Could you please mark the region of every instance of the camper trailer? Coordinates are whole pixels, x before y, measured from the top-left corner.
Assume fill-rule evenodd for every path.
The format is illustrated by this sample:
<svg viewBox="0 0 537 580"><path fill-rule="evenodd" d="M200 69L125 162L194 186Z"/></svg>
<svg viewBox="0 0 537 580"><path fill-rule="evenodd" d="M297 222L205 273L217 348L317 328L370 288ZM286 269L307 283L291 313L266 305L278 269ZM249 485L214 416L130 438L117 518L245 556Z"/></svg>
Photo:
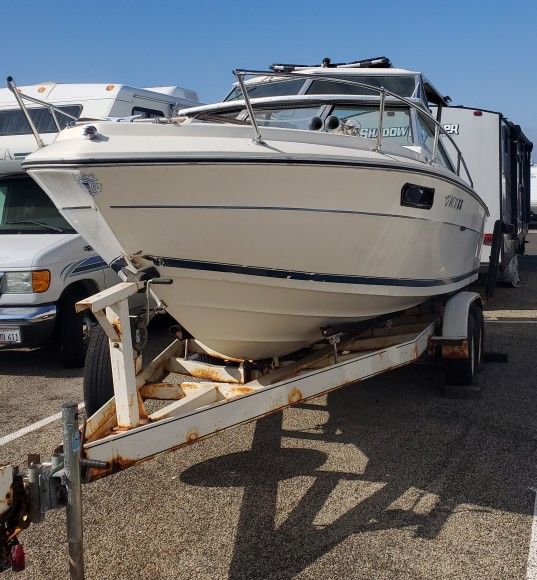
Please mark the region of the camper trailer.
<svg viewBox="0 0 537 580"><path fill-rule="evenodd" d="M531 184L530 191L531 189L530 197L531 221L537 221L537 165L531 165L531 174L530 181L531 179Z"/></svg>
<svg viewBox="0 0 537 580"><path fill-rule="evenodd" d="M497 220L502 220L502 241L500 251L499 278L508 283L516 286L519 280L517 255L524 253L525 241L530 221L530 171L532 144L519 127L497 112L460 106L449 106L442 109L442 123L444 128L460 148L468 166L475 188L489 208L490 216L487 218L481 255L481 270L486 271L490 256L494 225Z"/></svg>

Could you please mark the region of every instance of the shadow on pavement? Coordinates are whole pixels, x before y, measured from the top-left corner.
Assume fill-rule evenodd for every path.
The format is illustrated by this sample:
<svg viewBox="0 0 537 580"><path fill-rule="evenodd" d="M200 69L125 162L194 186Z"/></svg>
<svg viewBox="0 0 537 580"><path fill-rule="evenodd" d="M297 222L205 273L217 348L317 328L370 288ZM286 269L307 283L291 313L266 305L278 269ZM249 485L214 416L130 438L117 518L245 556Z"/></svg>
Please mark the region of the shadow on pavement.
<svg viewBox="0 0 537 580"><path fill-rule="evenodd" d="M5 375L40 376L48 378L78 378L83 376L84 368L68 369L63 365L59 351L51 345L42 348L26 349L15 349L0 347L0 374ZM144 360L150 360L163 350L173 340L167 329L174 323L173 319L165 314L154 318L149 327L150 339L144 354Z"/></svg>
<svg viewBox="0 0 537 580"><path fill-rule="evenodd" d="M512 430L487 421L482 412L482 402L440 401L433 389L414 381L416 370L404 369L392 374L392 381L377 379L343 388L328 395L326 405L304 403L298 406L300 413L329 412L328 420L313 430L284 430L281 413L265 417L257 422L251 450L212 459L193 466L181 475L182 482L193 485L214 487L241 486L244 490L229 578L263 578L271 569L277 578L292 578L349 536L371 531L408 528L413 536L427 541L437 537L455 510L486 512L493 509L528 514L533 513L533 496L528 490L536 476L535 454L537 443L534 433ZM354 445L365 458L358 471L343 461L340 471L323 467L328 454L307 447L320 442L323 449L330 449L330 442ZM312 484L297 484L301 495L282 524L276 525L277 506L283 480L305 475ZM316 524L316 519L338 485L354 482L355 495L347 494L336 518L328 524ZM282 439L297 441L305 447L282 447ZM426 499L431 503L427 509L420 508L420 501ZM432 370L432 374L425 383L439 381ZM360 485L371 490L362 495Z"/></svg>
<svg viewBox="0 0 537 580"><path fill-rule="evenodd" d="M40 376L50 378L66 378L81 377L83 373L83 369L67 369L63 364L57 350L51 347L42 347L44 348L26 349L12 349L0 348L0 374L7 375Z"/></svg>

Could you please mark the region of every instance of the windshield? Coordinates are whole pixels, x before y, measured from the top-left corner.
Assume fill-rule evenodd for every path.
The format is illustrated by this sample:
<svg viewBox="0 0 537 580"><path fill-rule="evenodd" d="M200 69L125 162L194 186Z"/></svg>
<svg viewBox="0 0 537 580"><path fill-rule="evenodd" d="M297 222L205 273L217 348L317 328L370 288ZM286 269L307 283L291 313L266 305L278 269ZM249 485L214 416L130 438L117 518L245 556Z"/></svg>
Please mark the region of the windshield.
<svg viewBox="0 0 537 580"><path fill-rule="evenodd" d="M384 76L378 75L349 75L345 76L341 76L342 79L376 87L383 88L397 95L405 97L412 97L416 87L416 77L407 75L388 75ZM379 95L378 91L371 90L354 85L328 80L323 80L315 79L306 92L306 94L338 94L361 95Z"/></svg>
<svg viewBox="0 0 537 580"><path fill-rule="evenodd" d="M298 95L305 83L309 84L305 94L378 95L378 92L357 86L337 81L317 79L313 80L301 78L302 79L283 80L279 79L246 85L249 97L254 98ZM351 81L375 87L382 87L395 94L409 98L415 94L417 79L414 75L341 75L336 76L346 81ZM226 98L225 101L243 99L241 88L237 85Z"/></svg>
<svg viewBox="0 0 537 580"><path fill-rule="evenodd" d="M302 79L293 79L289 80L274 80L261 83L246 85L248 94L252 98L256 98L280 96L293 95L298 94L305 81ZM243 95L240 87L236 86L224 100L227 101L242 99Z"/></svg>
<svg viewBox="0 0 537 580"><path fill-rule="evenodd" d="M9 178L0 179L0 234L15 233L74 233L75 231L65 220L42 189L29 177Z"/></svg>
<svg viewBox="0 0 537 580"><path fill-rule="evenodd" d="M0 136L31 134L31 128L26 118L20 109L0 110ZM29 108L28 111L39 133L53 133L58 132L58 128L51 113L47 108L40 107L38 108ZM58 107L58 108L73 116L78 117L82 109L80 105ZM56 116L61 129L65 128L72 119L60 113L56 112Z"/></svg>
<svg viewBox="0 0 537 580"><path fill-rule="evenodd" d="M259 127L267 127L319 131L347 135L369 139L376 139L379 125L379 107L371 105L352 104L344 105L324 103L291 107L280 107L254 106L254 114ZM400 106L385 106L382 125L382 137L392 143L402 145L414 145L414 140L410 119L410 112L408 107ZM199 113L195 117L197 121L245 123L249 122L248 110L243 107L232 111L207 112Z"/></svg>

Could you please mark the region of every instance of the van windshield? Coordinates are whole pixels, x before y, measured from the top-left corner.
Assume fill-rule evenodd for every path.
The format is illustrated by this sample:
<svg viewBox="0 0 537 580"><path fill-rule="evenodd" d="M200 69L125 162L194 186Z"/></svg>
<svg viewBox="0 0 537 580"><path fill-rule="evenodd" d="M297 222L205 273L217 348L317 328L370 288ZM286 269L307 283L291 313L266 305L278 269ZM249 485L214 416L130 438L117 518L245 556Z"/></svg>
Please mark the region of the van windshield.
<svg viewBox="0 0 537 580"><path fill-rule="evenodd" d="M62 216L43 190L29 177L25 176L20 178L0 178L0 234L34 233L38 234L49 233L75 233L75 231Z"/></svg>

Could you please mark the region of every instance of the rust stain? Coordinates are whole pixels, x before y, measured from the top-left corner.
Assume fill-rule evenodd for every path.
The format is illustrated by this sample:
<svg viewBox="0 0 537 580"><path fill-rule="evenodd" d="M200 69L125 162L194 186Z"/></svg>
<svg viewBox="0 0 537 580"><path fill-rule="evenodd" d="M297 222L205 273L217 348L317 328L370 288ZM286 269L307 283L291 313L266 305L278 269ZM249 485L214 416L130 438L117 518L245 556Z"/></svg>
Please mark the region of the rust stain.
<svg viewBox="0 0 537 580"><path fill-rule="evenodd" d="M119 318L116 318L115 320L111 322L111 324L119 338L120 340L122 336L122 334L121 323Z"/></svg>
<svg viewBox="0 0 537 580"><path fill-rule="evenodd" d="M139 411L140 424L146 424L149 422L148 417L142 397L139 390L137 390L138 411Z"/></svg>
<svg viewBox="0 0 537 580"><path fill-rule="evenodd" d="M200 386L200 384L199 383L189 382L185 382L180 384L181 387L185 393L185 395L187 391L195 392L193 391L199 390Z"/></svg>
<svg viewBox="0 0 537 580"><path fill-rule="evenodd" d="M303 395L299 389L295 387L291 391L288 396L288 403L291 404L297 403L303 399Z"/></svg>
<svg viewBox="0 0 537 580"><path fill-rule="evenodd" d="M469 353L467 341L463 341L462 344L453 345L445 344L442 345L442 358L469 358Z"/></svg>
<svg viewBox="0 0 537 580"><path fill-rule="evenodd" d="M219 369L205 367L202 368L197 368L189 369L189 372L193 377L205 379L212 382L240 383L240 380L230 376L229 374L221 372Z"/></svg>
<svg viewBox="0 0 537 580"><path fill-rule="evenodd" d="M251 388L244 386L239 386L235 387L232 387L229 392L228 396L226 398L242 396L249 394L255 390Z"/></svg>
<svg viewBox="0 0 537 580"><path fill-rule="evenodd" d="M199 434L197 430L193 428L188 431L186 441L187 443L191 443L195 441L199 438Z"/></svg>

